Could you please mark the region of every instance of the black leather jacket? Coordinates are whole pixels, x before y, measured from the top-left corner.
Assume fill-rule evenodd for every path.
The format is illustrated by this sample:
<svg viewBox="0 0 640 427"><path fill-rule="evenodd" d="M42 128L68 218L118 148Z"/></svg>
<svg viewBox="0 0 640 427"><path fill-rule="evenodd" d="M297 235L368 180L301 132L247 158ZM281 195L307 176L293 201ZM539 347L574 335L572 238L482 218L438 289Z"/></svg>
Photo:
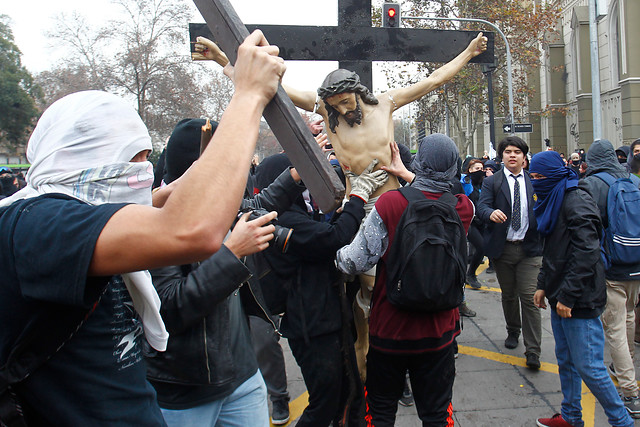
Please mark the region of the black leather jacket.
<svg viewBox="0 0 640 427"><path fill-rule="evenodd" d="M543 257L542 266L538 278L537 288L544 290L551 307L554 311L558 300L572 309L572 317L581 318L595 318L603 312L606 302L606 289L604 271L600 250L600 239L602 231L600 215L596 204L589 192L582 187L570 189L566 192L558 220L551 234L544 239Z"/></svg>
<svg viewBox="0 0 640 427"><path fill-rule="evenodd" d="M245 313L258 315L270 322L257 278L252 274L249 258L246 265L224 246L217 253L201 263L160 268L151 271L153 281L161 300L161 314L170 335L166 351L153 353L147 356L147 375L150 380L187 385L203 385L222 386L234 381L236 372L231 347L232 334L242 329L230 324L229 307L229 296L240 289ZM244 199L242 207L261 208L283 212L304 189L302 185L296 184L287 169L272 184L253 199ZM253 348L246 348L247 352L253 353Z"/></svg>

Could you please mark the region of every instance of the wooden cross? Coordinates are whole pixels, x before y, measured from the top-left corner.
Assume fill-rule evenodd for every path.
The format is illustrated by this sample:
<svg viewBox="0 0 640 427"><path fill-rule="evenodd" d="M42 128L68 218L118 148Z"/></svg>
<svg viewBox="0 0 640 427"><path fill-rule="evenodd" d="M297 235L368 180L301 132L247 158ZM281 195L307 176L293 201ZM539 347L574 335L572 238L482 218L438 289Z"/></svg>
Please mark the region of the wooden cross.
<svg viewBox="0 0 640 427"><path fill-rule="evenodd" d="M287 60L339 61L339 67L358 73L364 85L372 90L372 61L443 62L448 62L466 48L471 40L477 35L477 31L467 31L424 29L372 27L371 12L371 0L338 0L338 26L253 25L246 26L249 31L260 28L269 42L280 47L280 56ZM494 64L494 32L483 32L488 39L486 51L470 61L475 63ZM190 23L189 28L192 47L198 35L217 41L205 24ZM269 2L265 2L265 7L269 7Z"/></svg>
<svg viewBox="0 0 640 427"><path fill-rule="evenodd" d="M244 25L228 0L193 0L207 24L189 24L192 50L197 36L203 36L216 42L227 55L231 63L235 63L238 47L250 32L257 28L261 29L269 42L280 47L280 56L286 60L338 60L341 67L358 73L364 86L372 88L372 61L399 61L448 62L463 50L478 33L473 31L431 30L399 28L376 28L371 26L371 0L338 0L338 26L313 27L278 25ZM344 187L316 143L284 89L280 86L274 98L265 109L263 115L320 208L327 213L340 203L344 194ZM494 64L493 49L494 33L485 33L488 39L487 51L473 58L471 62L486 64Z"/></svg>
<svg viewBox="0 0 640 427"><path fill-rule="evenodd" d="M325 212L329 212L337 207L341 203L345 190L344 186L321 150L292 102L280 84L277 93L264 110L263 114L271 129L283 148L319 207ZM248 30L243 24L228 0L194 0L211 31L208 35L215 40L226 54L232 64L236 61L239 46L249 34Z"/></svg>

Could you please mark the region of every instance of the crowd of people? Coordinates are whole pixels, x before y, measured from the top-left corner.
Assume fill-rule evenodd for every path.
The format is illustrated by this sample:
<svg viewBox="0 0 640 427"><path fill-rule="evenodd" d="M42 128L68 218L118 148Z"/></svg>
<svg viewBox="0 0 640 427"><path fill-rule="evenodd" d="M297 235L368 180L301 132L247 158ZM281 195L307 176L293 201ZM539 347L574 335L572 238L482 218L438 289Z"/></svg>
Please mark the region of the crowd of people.
<svg viewBox="0 0 640 427"><path fill-rule="evenodd" d="M322 150L335 157L331 161L347 189L344 202L333 213L320 212L285 152L269 157L256 166L253 159L262 111L275 93L286 67L258 30L240 46L235 66L223 63L235 86L234 96L205 149L200 146L204 119L186 118L176 125L156 170L148 160L152 139L136 111L119 97L100 91L76 92L57 101L43 113L29 141L27 153L31 166L25 180L0 169L4 199L0 200L0 416L5 425L269 426L269 395L274 425L289 422L285 372L279 335L286 337L309 392L309 402L297 426L394 426L399 401L411 390L420 421L429 426L453 426L452 396L461 316L476 316L464 299L464 283L477 290L483 286L476 273L485 256L490 259L500 286L508 349L517 348L522 334L527 366L534 371L541 367L541 309L550 308L563 398L560 414L536 420L540 427L582 426L581 389L582 380L599 400L612 426L631 426L640 413L640 400L633 362L636 306L640 287L640 259L624 248L637 246L637 198L617 199L610 189L639 192L640 141L616 151L608 140L595 141L577 164L550 150L530 156L526 141L511 135L498 143L496 159L461 158L454 140L440 133L425 136L414 156L392 141L391 112L441 86L487 46L480 33L459 56L416 85L373 96L355 74L342 69L328 75L317 95L286 88L295 103L324 117L312 127ZM417 214L428 213L430 225L410 228ZM401 259L404 246L429 257ZM614 362L607 368L604 363L605 342ZM624 222L620 205L628 209L630 221ZM610 375L619 380L620 397Z"/></svg>

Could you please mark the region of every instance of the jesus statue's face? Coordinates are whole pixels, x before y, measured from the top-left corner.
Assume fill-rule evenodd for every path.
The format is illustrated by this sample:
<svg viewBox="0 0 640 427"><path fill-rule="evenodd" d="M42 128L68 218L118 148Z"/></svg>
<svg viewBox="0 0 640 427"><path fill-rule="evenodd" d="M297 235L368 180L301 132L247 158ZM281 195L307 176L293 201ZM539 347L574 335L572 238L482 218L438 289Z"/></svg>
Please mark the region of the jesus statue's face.
<svg viewBox="0 0 640 427"><path fill-rule="evenodd" d="M352 128L354 124L361 124L362 112L355 92L345 92L339 94L333 95L327 98L326 99L327 104L336 110Z"/></svg>

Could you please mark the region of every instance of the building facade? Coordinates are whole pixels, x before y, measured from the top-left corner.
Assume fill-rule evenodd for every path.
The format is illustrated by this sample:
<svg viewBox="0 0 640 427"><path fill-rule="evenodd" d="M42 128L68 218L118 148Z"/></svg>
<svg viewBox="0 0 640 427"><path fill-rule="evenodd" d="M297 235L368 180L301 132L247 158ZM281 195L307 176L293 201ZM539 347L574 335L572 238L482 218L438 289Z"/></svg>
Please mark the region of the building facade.
<svg viewBox="0 0 640 427"><path fill-rule="evenodd" d="M558 24L557 33L548 35L543 46L542 63L540 70L540 104L542 113L539 129L541 139L548 138L555 149L560 152L570 153L580 148L587 150L593 141L591 53L589 30L589 0L561 0L562 19ZM599 71L602 123L602 138L610 140L614 146L627 145L640 136L640 48L640 0L607 0L606 8L603 0L599 0L601 14L597 20Z"/></svg>

